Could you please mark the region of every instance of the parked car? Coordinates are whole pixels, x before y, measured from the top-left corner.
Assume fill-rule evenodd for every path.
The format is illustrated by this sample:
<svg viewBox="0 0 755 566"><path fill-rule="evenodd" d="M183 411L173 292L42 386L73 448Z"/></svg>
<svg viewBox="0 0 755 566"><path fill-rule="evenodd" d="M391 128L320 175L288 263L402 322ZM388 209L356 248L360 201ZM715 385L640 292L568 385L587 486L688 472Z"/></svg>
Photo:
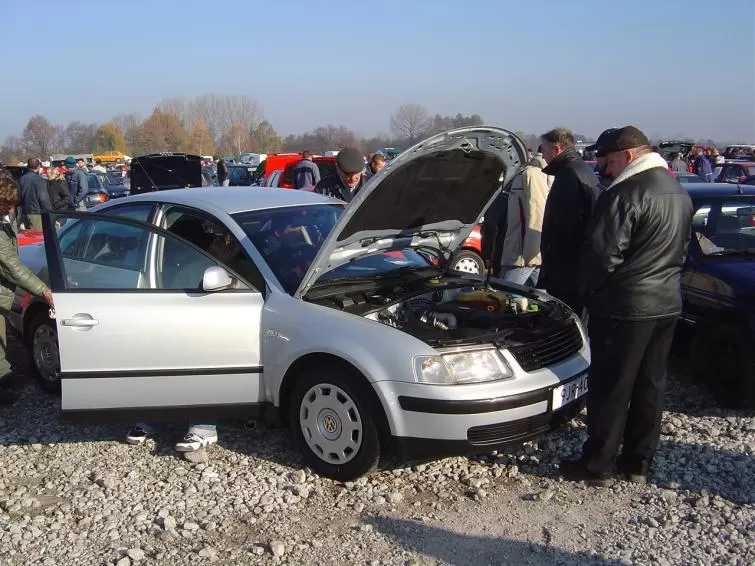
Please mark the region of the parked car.
<svg viewBox="0 0 755 566"><path fill-rule="evenodd" d="M741 162L729 162L715 166L713 171L714 181L718 183L738 183L745 180L747 177L755 175L755 162L750 162L745 161Z"/></svg>
<svg viewBox="0 0 755 566"><path fill-rule="evenodd" d="M250 186L253 182L253 177L257 166L245 165L228 165L229 185L232 186Z"/></svg>
<svg viewBox="0 0 755 566"><path fill-rule="evenodd" d="M202 171L201 157L193 154L166 152L135 157L131 162L129 172L130 193L134 195L154 191L159 191L180 188L189 188L206 186L206 178Z"/></svg>
<svg viewBox="0 0 755 566"><path fill-rule="evenodd" d="M723 157L728 160L751 160L755 154L755 145L731 145L726 148L723 154Z"/></svg>
<svg viewBox="0 0 755 566"><path fill-rule="evenodd" d="M755 187L705 183L685 185L694 203L693 234L682 278L684 309L682 320L693 328L695 335L690 363L694 373L707 384L719 402L727 406L752 408L755 404L755 287Z"/></svg>
<svg viewBox="0 0 755 566"><path fill-rule="evenodd" d="M62 385L62 416L74 422L251 416L288 424L309 466L319 474L344 481L372 471L384 455L396 453L405 460L491 451L537 437L574 416L582 407L590 355L581 321L565 304L538 290L448 270L445 264L501 190L512 182L527 159L524 144L512 133L496 128L474 126L434 136L398 157L388 173L372 180L349 205L311 192L255 188L211 188L152 192L103 204L92 212L43 216L46 245L22 248L24 262L48 278L55 297L56 320L49 319L49 308L19 293L11 319L28 341L34 366L47 390ZM52 223L55 219L68 220L58 232Z"/></svg>
<svg viewBox="0 0 755 566"><path fill-rule="evenodd" d="M685 184L688 183L706 183L706 180L699 176L693 173L679 173L671 172L678 182Z"/></svg>
<svg viewBox="0 0 755 566"><path fill-rule="evenodd" d="M664 159L669 162L678 154L682 154L686 158L694 147L694 143L683 141L661 141L658 145L659 152Z"/></svg>
<svg viewBox="0 0 755 566"><path fill-rule="evenodd" d="M120 184L111 184L108 174L91 172L88 175L88 191L84 201L87 209L112 199L122 198L129 195L129 190L124 185L122 181Z"/></svg>
<svg viewBox="0 0 755 566"><path fill-rule="evenodd" d="M316 156L311 159L318 167L321 178L331 175L336 173L336 157L328 157ZM296 164L300 161L300 157L286 165L279 179L277 186L281 188L293 189L293 171Z"/></svg>

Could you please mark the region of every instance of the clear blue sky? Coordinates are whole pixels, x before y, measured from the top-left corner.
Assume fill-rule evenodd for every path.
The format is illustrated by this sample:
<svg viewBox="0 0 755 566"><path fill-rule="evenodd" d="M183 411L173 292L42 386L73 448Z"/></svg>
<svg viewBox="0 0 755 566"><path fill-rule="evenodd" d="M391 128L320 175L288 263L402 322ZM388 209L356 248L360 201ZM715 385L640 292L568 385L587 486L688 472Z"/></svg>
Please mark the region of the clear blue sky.
<svg viewBox="0 0 755 566"><path fill-rule="evenodd" d="M39 113L62 125L72 120L103 122L120 113L136 112L146 116L163 97L191 97L209 92L251 96L264 107L266 117L281 134L306 131L319 125L342 124L364 134L389 131L389 114L402 103L417 102L434 114L480 113L487 123L537 134L559 124L594 137L605 128L633 122L652 136L690 136L755 142L755 0L636 0L632 2L601 0L400 0L277 0L125 0L118 2L79 0L0 0L0 45L6 78L0 89L0 140L20 132L31 115Z"/></svg>

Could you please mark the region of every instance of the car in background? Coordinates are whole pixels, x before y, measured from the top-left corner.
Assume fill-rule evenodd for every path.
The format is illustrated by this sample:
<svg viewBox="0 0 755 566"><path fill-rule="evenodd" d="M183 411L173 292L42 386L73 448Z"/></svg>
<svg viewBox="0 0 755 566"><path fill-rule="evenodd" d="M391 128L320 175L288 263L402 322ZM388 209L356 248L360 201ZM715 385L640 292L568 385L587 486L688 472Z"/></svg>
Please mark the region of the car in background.
<svg viewBox="0 0 755 566"><path fill-rule="evenodd" d="M683 311L681 322L690 327L694 333L690 366L696 377L705 382L720 404L728 407L743 408L755 408L755 294L755 186L704 183L684 185L694 204L693 233L682 275Z"/></svg>
<svg viewBox="0 0 755 566"><path fill-rule="evenodd" d="M689 183L706 183L705 179L693 173L681 173L671 172L675 179L679 182L684 184Z"/></svg>
<svg viewBox="0 0 755 566"><path fill-rule="evenodd" d="M669 162L678 154L681 153L686 159L694 145L692 142L682 141L661 141L658 145L659 152L664 159Z"/></svg>
<svg viewBox="0 0 755 566"><path fill-rule="evenodd" d="M279 169L271 172L269 176L265 178L263 186L267 187L278 188L278 184L281 177L284 171Z"/></svg>
<svg viewBox="0 0 755 566"><path fill-rule="evenodd" d="M129 181L130 193L134 195L147 192L206 186L207 179L202 170L202 158L196 155L177 152L165 152L136 157L131 160L129 171Z"/></svg>
<svg viewBox="0 0 755 566"><path fill-rule="evenodd" d="M544 292L448 270L432 260L446 256L466 239L486 208L516 179L527 156L524 144L510 131L480 126L438 134L397 157L390 170L370 181L349 205L306 191L218 188L151 192L100 205L93 213L71 212L42 217L47 246L22 248L24 262L47 276L55 297L55 319L49 318L49 307L19 292L10 317L29 345L34 371L46 373L47 388L62 387L62 418L75 422L163 420L241 416L286 423L309 466L318 474L345 482L374 470L382 458L397 453L403 461L493 451L542 435L577 415L583 406L590 356L584 329L576 313ZM447 182L447 165L453 164L454 182ZM56 231L54 220L67 221Z"/></svg>
<svg viewBox="0 0 755 566"><path fill-rule="evenodd" d="M253 182L256 169L256 166L240 164L242 165L228 165L228 178L230 186L251 186Z"/></svg>
<svg viewBox="0 0 755 566"><path fill-rule="evenodd" d="M740 184L751 185L755 185L755 176L750 176L742 180Z"/></svg>
<svg viewBox="0 0 755 566"><path fill-rule="evenodd" d="M3 165L11 174L16 182L18 182L23 174L27 171L27 167L25 166Z"/></svg>
<svg viewBox="0 0 755 566"><path fill-rule="evenodd" d="M742 162L728 162L720 165L716 165L713 170L713 177L715 182L720 183L738 183L751 176L755 176L755 162L750 162L744 161Z"/></svg>
<svg viewBox="0 0 755 566"><path fill-rule="evenodd" d="M109 184L117 186L120 185L124 185L126 176L122 170L118 169L107 170L106 174Z"/></svg>
<svg viewBox="0 0 755 566"><path fill-rule="evenodd" d="M741 145L731 145L727 147L722 155L726 160L751 160L755 154L755 145L739 144Z"/></svg>
<svg viewBox="0 0 755 566"><path fill-rule="evenodd" d="M131 193L123 183L117 184L112 184L107 174L95 172L91 172L87 175L88 179L88 190L84 201L87 208L93 207L109 200L120 198L127 196Z"/></svg>
<svg viewBox="0 0 755 566"><path fill-rule="evenodd" d="M315 156L311 159L318 167L321 178L332 175L336 173L336 157ZM281 188L293 189L293 170L301 158L286 164L282 174L278 180L277 186Z"/></svg>

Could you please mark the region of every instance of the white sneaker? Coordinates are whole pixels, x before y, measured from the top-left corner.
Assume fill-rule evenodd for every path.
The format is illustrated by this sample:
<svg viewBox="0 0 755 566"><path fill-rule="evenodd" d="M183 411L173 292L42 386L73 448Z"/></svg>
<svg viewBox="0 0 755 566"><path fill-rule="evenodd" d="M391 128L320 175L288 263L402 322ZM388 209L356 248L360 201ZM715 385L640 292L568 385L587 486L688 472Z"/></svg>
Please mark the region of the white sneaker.
<svg viewBox="0 0 755 566"><path fill-rule="evenodd" d="M210 446L211 445L216 443L218 439L217 435L211 436L206 436L193 433L187 433L184 438L175 445L175 450L179 452L193 452Z"/></svg>

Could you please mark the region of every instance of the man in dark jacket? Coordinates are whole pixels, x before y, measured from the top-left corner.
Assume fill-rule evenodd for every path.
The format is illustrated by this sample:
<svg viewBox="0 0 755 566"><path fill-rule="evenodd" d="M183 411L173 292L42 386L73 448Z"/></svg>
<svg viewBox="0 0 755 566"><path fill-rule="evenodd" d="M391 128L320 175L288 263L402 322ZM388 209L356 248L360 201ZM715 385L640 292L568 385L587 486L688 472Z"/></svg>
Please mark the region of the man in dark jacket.
<svg viewBox="0 0 755 566"><path fill-rule="evenodd" d="M682 153L677 153L673 159L670 164L670 169L675 173L686 173L689 171L689 167L687 163L683 158Z"/></svg>
<svg viewBox="0 0 755 566"><path fill-rule="evenodd" d="M293 183L294 189L300 190L306 188L312 189L321 179L318 165L312 160L312 156L310 152L306 150L302 153L302 159L293 166Z"/></svg>
<svg viewBox="0 0 755 566"><path fill-rule="evenodd" d="M221 186L229 186L229 182L228 170L227 165L224 159L215 156L214 159L216 163L217 169L217 179Z"/></svg>
<svg viewBox="0 0 755 566"><path fill-rule="evenodd" d="M693 169L695 174L702 178L707 182L713 182L713 175L711 163L707 156L705 154L703 150L698 148L696 152L697 157L694 161Z"/></svg>
<svg viewBox="0 0 755 566"><path fill-rule="evenodd" d="M27 172L19 179L19 185L21 202L21 206L27 228L39 230L42 230L41 213L53 211L52 210L46 181L38 174L41 164L39 159L35 158L30 158L27 163Z"/></svg>
<svg viewBox="0 0 755 566"><path fill-rule="evenodd" d="M88 173L85 160L80 157L77 161L74 157L70 156L65 159L65 164L68 170L65 176L67 181L71 200L71 205L74 210L82 211L86 210L85 198L88 191Z"/></svg>
<svg viewBox="0 0 755 566"><path fill-rule="evenodd" d="M336 174L325 177L316 185L315 192L342 200L346 202L350 202L362 187L364 183L363 175L365 165L363 156L356 148L345 148L339 151L336 160Z"/></svg>
<svg viewBox="0 0 755 566"><path fill-rule="evenodd" d="M607 157L609 173L616 179L598 200L581 258L581 287L588 312L592 358L588 376L588 438L579 461L561 463L561 473L566 478L601 485L613 484L614 464L629 481L644 482L658 443L666 379L666 366L676 323L682 309L680 276L690 238L693 209L691 200L680 184L669 174L665 160L651 149L647 137L635 127L627 126L616 131L602 148ZM623 440L622 454L617 463L619 447Z"/></svg>
<svg viewBox="0 0 755 566"><path fill-rule="evenodd" d="M547 175L553 175L554 179L546 202L543 219L541 241L542 262L538 285L550 294L563 301L580 315L583 307L579 294L577 283L579 256L598 190L598 180L592 169L581 157L574 147L574 136L569 130L557 128L541 136L544 158L548 164L542 171Z"/></svg>

